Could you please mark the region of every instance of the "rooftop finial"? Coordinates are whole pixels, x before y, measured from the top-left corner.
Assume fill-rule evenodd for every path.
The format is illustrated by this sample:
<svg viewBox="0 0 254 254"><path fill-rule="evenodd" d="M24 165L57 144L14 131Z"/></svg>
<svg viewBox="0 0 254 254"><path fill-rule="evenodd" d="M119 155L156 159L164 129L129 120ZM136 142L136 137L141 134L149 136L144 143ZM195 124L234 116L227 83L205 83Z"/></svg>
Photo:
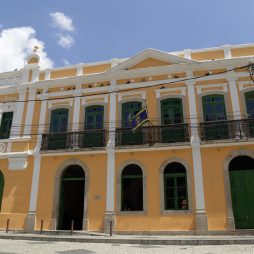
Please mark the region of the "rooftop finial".
<svg viewBox="0 0 254 254"><path fill-rule="evenodd" d="M37 46L34 46L33 52L35 53L39 53L39 46L35 45Z"/></svg>

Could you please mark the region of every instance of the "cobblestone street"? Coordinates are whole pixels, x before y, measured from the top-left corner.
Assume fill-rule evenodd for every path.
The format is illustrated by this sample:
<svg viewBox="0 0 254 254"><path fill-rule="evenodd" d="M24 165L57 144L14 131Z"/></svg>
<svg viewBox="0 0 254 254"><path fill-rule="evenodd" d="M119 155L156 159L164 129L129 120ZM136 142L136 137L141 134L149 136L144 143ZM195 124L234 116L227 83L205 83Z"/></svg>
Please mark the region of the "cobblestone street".
<svg viewBox="0 0 254 254"><path fill-rule="evenodd" d="M186 254L193 254L197 253L204 254L236 254L240 253L249 254L254 254L254 245L240 245L200 246L189 246L151 245L143 245L111 244L80 243L60 242L49 242L14 240L4 240L0 239L0 254L31 254L41 254L39 253L48 254L85 254L100 253L107 254L118 253L125 254L129 253L133 254L140 253L144 253L149 254L149 253Z"/></svg>

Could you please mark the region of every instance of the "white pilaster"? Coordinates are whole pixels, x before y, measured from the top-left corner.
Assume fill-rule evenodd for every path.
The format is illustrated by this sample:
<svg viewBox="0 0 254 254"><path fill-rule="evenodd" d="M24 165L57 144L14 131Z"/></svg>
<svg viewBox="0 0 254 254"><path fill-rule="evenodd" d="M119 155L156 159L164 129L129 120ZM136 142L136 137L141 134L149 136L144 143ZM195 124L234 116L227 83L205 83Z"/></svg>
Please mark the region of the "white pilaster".
<svg viewBox="0 0 254 254"><path fill-rule="evenodd" d="M203 177L202 164L200 146L200 140L197 126L198 126L196 104L194 81L191 80L186 82L188 89L188 95L189 107L191 118L190 117L191 133L191 139L192 153L193 161L194 175L194 179L196 207L196 230L207 230L207 216L205 206L204 190L203 181ZM192 73L190 71L187 76L188 78L192 77Z"/></svg>
<svg viewBox="0 0 254 254"><path fill-rule="evenodd" d="M28 103L26 117L25 121L24 136L29 137L31 133L32 119L33 121L34 112L35 98L36 94L36 90L32 89L29 89Z"/></svg>
<svg viewBox="0 0 254 254"><path fill-rule="evenodd" d="M106 212L104 222L104 231L108 231L109 229L109 222L112 221L113 223L113 228L115 225L115 219L114 214L115 206L114 202L115 184L115 149L114 151L115 145L115 141L116 119L116 92L117 88L115 80L111 80L110 89L111 93L110 94L110 101L109 122L109 133L108 137L109 137L107 148L107 179L106 200Z"/></svg>
<svg viewBox="0 0 254 254"><path fill-rule="evenodd" d="M32 82L35 82L39 80L39 66L38 68L34 68L32 71Z"/></svg>
<svg viewBox="0 0 254 254"><path fill-rule="evenodd" d="M24 109L24 102L26 95L26 90L21 90L20 89L19 94L18 102L15 103L15 108L13 116L13 120L11 129L11 133L10 138L19 138L20 134L20 130L21 128L23 115Z"/></svg>
<svg viewBox="0 0 254 254"><path fill-rule="evenodd" d="M46 71L45 69L45 80L50 80L51 70L47 69Z"/></svg>
<svg viewBox="0 0 254 254"><path fill-rule="evenodd" d="M72 130L74 132L79 130L79 126L80 110L80 106L81 100L80 96L82 93L80 89L77 90L75 90L74 95L75 98L74 99L73 117L73 121ZM80 88L80 86L78 87ZM76 88L78 88L77 86Z"/></svg>
<svg viewBox="0 0 254 254"><path fill-rule="evenodd" d="M82 76L83 74L83 64L79 64L77 67L77 76Z"/></svg>
<svg viewBox="0 0 254 254"><path fill-rule="evenodd" d="M231 48L230 45L225 45L223 46L224 54L225 59L229 59L232 58Z"/></svg>
<svg viewBox="0 0 254 254"><path fill-rule="evenodd" d="M236 79L235 77L228 77L229 87L231 98L233 112L234 120L238 120L241 119L241 113L239 99L238 92L237 88Z"/></svg>

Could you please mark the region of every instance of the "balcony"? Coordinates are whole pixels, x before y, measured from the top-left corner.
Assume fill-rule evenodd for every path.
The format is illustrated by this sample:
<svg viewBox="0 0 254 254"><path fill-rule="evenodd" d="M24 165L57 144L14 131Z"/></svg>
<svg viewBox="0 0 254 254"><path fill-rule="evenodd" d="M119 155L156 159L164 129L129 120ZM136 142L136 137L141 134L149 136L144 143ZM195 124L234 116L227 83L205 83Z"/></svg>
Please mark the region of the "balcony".
<svg viewBox="0 0 254 254"><path fill-rule="evenodd" d="M189 131L188 124L173 124L175 125L155 126L143 127L139 128L134 132L128 128L122 128L116 129L116 146L121 146L144 145L152 145L156 143L166 143L189 142Z"/></svg>
<svg viewBox="0 0 254 254"><path fill-rule="evenodd" d="M254 119L245 119L241 120L219 121L208 122L200 124L200 129L201 139L202 141L227 140L246 140L246 139L254 137Z"/></svg>
<svg viewBox="0 0 254 254"><path fill-rule="evenodd" d="M74 132L60 133L51 133L43 134L42 137L41 151L58 150L68 150L87 149L91 149L105 147L106 145L106 130L87 130L83 131Z"/></svg>

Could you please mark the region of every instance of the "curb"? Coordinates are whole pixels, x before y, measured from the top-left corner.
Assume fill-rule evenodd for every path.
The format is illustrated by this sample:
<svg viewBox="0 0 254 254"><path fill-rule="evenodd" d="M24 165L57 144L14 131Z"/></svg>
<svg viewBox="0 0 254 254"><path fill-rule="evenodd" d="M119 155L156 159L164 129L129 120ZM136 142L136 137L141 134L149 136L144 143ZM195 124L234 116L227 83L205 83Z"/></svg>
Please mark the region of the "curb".
<svg viewBox="0 0 254 254"><path fill-rule="evenodd" d="M128 244L151 245L232 245L237 244L246 245L250 245L254 244L254 237L246 238L241 238L241 237L234 239L179 239L133 239L111 238L87 238L67 237L43 236L9 235L0 235L0 239L17 240L43 241L52 242L69 242L92 243L100 243L123 244Z"/></svg>

